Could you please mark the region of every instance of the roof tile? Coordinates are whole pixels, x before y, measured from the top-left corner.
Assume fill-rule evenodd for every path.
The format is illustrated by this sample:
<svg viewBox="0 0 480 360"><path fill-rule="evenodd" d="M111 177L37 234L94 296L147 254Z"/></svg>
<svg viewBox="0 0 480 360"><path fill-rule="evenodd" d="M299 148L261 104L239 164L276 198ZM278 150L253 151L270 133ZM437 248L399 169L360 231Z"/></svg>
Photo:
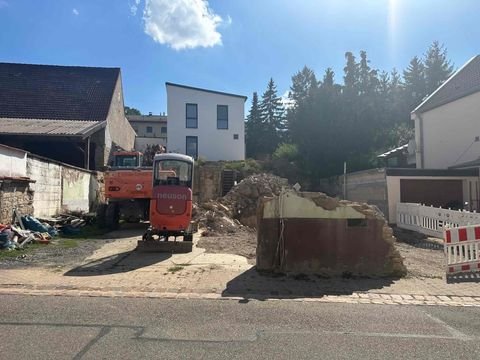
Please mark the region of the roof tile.
<svg viewBox="0 0 480 360"><path fill-rule="evenodd" d="M106 120L115 86L120 72L120 68L109 68L66 66L39 65L8 63L0 63L0 118L15 118L36 119L101 121Z"/></svg>

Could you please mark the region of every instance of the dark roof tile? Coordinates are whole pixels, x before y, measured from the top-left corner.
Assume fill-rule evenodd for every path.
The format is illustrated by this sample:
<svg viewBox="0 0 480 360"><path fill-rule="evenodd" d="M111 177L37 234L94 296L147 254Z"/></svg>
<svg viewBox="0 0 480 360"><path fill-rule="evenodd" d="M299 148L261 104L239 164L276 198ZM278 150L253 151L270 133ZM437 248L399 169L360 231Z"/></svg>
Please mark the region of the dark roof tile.
<svg viewBox="0 0 480 360"><path fill-rule="evenodd" d="M106 120L115 86L120 72L120 68L109 68L66 66L39 65L8 63L0 63L0 118L17 118L36 119L101 121Z"/></svg>

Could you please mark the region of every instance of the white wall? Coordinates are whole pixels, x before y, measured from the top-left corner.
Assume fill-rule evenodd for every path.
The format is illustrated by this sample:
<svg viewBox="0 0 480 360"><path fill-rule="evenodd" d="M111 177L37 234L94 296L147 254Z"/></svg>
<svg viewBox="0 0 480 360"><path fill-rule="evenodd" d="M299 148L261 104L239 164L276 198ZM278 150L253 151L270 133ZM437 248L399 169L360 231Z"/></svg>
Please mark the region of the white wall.
<svg viewBox="0 0 480 360"><path fill-rule="evenodd" d="M167 143L168 151L186 154L186 136L198 136L198 156L207 160L211 161L226 160L245 160L244 108L245 102L243 98L219 94L167 85L168 138ZM186 103L193 103L198 105L198 129L186 128ZM217 105L228 105L228 130L217 129ZM238 140L234 140L234 134L238 134Z"/></svg>
<svg viewBox="0 0 480 360"><path fill-rule="evenodd" d="M480 157L480 142L473 143L476 136L480 136L480 92L470 95L421 114L423 121L423 138L424 164L423 168L432 169L443 169L469 161L475 160ZM418 116L415 121L416 143L420 145L420 136ZM421 165L419 161L420 156L417 156L417 168Z"/></svg>
<svg viewBox="0 0 480 360"><path fill-rule="evenodd" d="M469 182L475 185L476 180L471 177L440 177L414 176L416 177L408 176L387 176L387 187L388 209L388 221L393 224L396 223L397 215L397 203L401 202L400 179L417 180L428 180L432 181L439 180L462 180L464 202L469 202L471 197L469 191ZM476 186L472 186L472 192L475 192L475 187Z"/></svg>
<svg viewBox="0 0 480 360"><path fill-rule="evenodd" d="M27 156L27 152L11 148L0 144L0 177L27 177L26 168Z"/></svg>
<svg viewBox="0 0 480 360"><path fill-rule="evenodd" d="M28 157L27 175L36 182L30 185L34 193L33 203L34 205L34 216L41 217L48 217L59 213L61 209L62 193L62 184L61 175L62 177L61 165L52 162L48 162L38 159Z"/></svg>

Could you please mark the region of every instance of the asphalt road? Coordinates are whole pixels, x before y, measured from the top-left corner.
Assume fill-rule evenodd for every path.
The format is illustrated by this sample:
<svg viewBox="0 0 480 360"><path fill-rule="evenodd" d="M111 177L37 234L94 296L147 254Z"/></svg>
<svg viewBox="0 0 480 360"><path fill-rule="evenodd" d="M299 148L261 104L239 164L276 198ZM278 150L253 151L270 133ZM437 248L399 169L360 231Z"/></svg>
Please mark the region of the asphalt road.
<svg viewBox="0 0 480 360"><path fill-rule="evenodd" d="M9 359L240 359L480 359L480 308L373 305L278 301L188 300L28 296L0 296L1 311L0 324L0 359Z"/></svg>

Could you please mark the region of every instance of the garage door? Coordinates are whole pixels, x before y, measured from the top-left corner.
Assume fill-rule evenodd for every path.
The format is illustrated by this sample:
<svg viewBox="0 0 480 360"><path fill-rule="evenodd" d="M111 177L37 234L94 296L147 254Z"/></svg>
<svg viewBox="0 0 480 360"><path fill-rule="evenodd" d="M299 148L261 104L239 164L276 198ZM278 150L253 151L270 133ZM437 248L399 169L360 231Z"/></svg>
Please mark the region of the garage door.
<svg viewBox="0 0 480 360"><path fill-rule="evenodd" d="M424 180L400 179L401 202L420 203L437 207L456 208L461 207L463 203L463 193L462 180Z"/></svg>

